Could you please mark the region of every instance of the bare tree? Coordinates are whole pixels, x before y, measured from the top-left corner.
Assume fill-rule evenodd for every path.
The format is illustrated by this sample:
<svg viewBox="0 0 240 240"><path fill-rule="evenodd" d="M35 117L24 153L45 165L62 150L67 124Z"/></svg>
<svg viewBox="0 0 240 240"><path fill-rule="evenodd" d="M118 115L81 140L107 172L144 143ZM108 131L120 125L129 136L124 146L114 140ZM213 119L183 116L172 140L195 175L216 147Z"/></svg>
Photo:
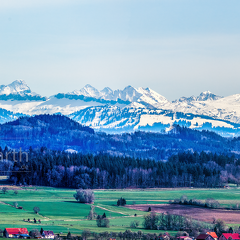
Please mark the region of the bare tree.
<svg viewBox="0 0 240 240"><path fill-rule="evenodd" d="M79 189L81 190L76 190L76 192L78 192L73 195L76 200L81 203L93 203L94 201L94 192L91 190L85 190Z"/></svg>

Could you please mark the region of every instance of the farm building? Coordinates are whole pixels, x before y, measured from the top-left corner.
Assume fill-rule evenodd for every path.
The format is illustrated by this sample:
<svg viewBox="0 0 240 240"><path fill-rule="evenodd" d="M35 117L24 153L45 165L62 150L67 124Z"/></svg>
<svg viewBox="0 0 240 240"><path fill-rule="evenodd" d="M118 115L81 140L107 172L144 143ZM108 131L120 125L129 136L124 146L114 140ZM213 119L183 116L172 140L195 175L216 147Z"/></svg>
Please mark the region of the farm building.
<svg viewBox="0 0 240 240"><path fill-rule="evenodd" d="M198 240L214 240L214 239L211 235L207 234L201 234L195 239Z"/></svg>
<svg viewBox="0 0 240 240"><path fill-rule="evenodd" d="M42 235L44 238L53 239L54 239L55 235L54 235L53 231L43 231Z"/></svg>
<svg viewBox="0 0 240 240"><path fill-rule="evenodd" d="M28 238L31 236L29 236L27 228L5 228L3 235L8 238Z"/></svg>
<svg viewBox="0 0 240 240"><path fill-rule="evenodd" d="M207 232L207 234L212 236L215 240L219 239L218 238L217 234L214 232Z"/></svg>
<svg viewBox="0 0 240 240"><path fill-rule="evenodd" d="M223 233L219 238L219 240L228 240L230 237L234 240L240 240L240 235L237 233Z"/></svg>

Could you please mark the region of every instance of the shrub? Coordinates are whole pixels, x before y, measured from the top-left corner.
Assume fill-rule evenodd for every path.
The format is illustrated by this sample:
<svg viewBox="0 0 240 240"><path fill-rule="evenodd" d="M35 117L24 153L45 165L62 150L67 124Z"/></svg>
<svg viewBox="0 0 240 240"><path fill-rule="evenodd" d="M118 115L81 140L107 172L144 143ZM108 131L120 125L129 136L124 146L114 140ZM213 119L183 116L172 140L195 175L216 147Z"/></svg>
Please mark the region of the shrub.
<svg viewBox="0 0 240 240"><path fill-rule="evenodd" d="M86 239L91 236L91 233L89 229L84 229L82 233L82 237L85 239Z"/></svg>
<svg viewBox="0 0 240 240"><path fill-rule="evenodd" d="M188 197L186 195L182 195L180 199L180 201L184 203L184 202L188 200Z"/></svg>
<svg viewBox="0 0 240 240"><path fill-rule="evenodd" d="M219 202L216 200L212 198L208 198L205 202L205 206L209 208L219 208L220 206Z"/></svg>
<svg viewBox="0 0 240 240"><path fill-rule="evenodd" d="M131 222L130 225L131 228L137 228L139 225L139 221L135 220Z"/></svg>
<svg viewBox="0 0 240 240"><path fill-rule="evenodd" d="M103 218L103 216L98 215L96 221L98 227L107 227L108 229L109 225L110 222L108 218Z"/></svg>
<svg viewBox="0 0 240 240"><path fill-rule="evenodd" d="M31 237L32 238L34 238L40 235L40 233L38 229L34 229L30 231L29 234Z"/></svg>
<svg viewBox="0 0 240 240"><path fill-rule="evenodd" d="M236 203L235 206L234 204L232 208L235 209L239 209L239 203Z"/></svg>
<svg viewBox="0 0 240 240"><path fill-rule="evenodd" d="M122 198L118 199L117 204L117 206L125 206L126 204L126 200L125 199L121 197Z"/></svg>
<svg viewBox="0 0 240 240"><path fill-rule="evenodd" d="M2 190L2 191L5 195L6 192L8 192L8 188L7 187L3 187Z"/></svg>

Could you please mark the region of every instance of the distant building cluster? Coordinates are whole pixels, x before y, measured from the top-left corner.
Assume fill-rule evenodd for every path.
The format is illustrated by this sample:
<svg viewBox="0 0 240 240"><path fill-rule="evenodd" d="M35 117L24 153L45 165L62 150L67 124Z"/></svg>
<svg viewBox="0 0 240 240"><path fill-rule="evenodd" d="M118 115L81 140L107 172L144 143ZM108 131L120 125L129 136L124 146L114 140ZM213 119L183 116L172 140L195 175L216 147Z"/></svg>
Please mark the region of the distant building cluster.
<svg viewBox="0 0 240 240"><path fill-rule="evenodd" d="M198 240L240 240L240 234L238 233L223 233L219 238L215 232L208 232L205 234L201 234L195 239ZM177 240L191 240L194 239L188 236L179 236L178 238L177 236Z"/></svg>
<svg viewBox="0 0 240 240"><path fill-rule="evenodd" d="M55 235L54 235L53 231L42 231L38 233L36 233L30 234L27 229L28 228L5 228L4 233L3 231L3 236L7 238L18 238L25 239L34 238L39 239L43 238L48 239L54 239Z"/></svg>

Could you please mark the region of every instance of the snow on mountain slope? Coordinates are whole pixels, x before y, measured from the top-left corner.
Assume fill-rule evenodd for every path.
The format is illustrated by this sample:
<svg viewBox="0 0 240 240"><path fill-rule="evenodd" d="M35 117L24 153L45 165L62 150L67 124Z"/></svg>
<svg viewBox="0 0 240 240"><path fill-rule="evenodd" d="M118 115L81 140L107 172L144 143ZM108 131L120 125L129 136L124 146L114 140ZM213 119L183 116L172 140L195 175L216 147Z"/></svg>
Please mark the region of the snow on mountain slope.
<svg viewBox="0 0 240 240"><path fill-rule="evenodd" d="M151 110L147 109L139 108L138 109L129 107L120 108L116 106L103 106L99 107L92 107L84 109L74 113L70 114L69 117L78 122L85 125L95 128L96 130L100 130L112 133L117 132L134 131L138 130L155 131L160 131L165 132L171 129L174 124L177 124L191 128L200 130L204 129L211 130L217 132L222 135L227 136L232 136L240 134L240 124L236 124L226 121L216 119L201 115L187 114L165 110Z"/></svg>
<svg viewBox="0 0 240 240"><path fill-rule="evenodd" d="M5 109L0 108L0 124L1 124L15 120L22 116L27 116L25 115L20 113L14 114L13 112L5 110Z"/></svg>
<svg viewBox="0 0 240 240"><path fill-rule="evenodd" d="M209 91L205 91L205 92L200 93L200 95L196 97L195 96L187 97L189 98L185 97L182 97L179 99L172 102L175 103L184 102L189 103L197 101L212 101L217 100L222 98L224 97L220 96L214 94Z"/></svg>
<svg viewBox="0 0 240 240"><path fill-rule="evenodd" d="M190 113L209 116L214 118L219 119L230 121L236 123L240 123L240 94L236 94L231 96L225 97L221 97L214 95L210 94L208 99L207 97L206 99L206 95L200 94L200 96L195 98L194 100L175 101L170 104L165 104L162 109L166 109L178 112L189 113Z"/></svg>
<svg viewBox="0 0 240 240"><path fill-rule="evenodd" d="M60 113L64 115L68 115L72 113L88 107L95 106L100 106L104 105L104 104L94 101L84 102L86 101L80 100L78 98L78 100L63 98L59 99L55 97L53 97L44 102L42 102L34 107L31 111L31 114L49 114Z"/></svg>
<svg viewBox="0 0 240 240"><path fill-rule="evenodd" d="M145 89L140 87L140 88L137 89L138 92L142 94L142 96L136 101L140 102L144 102L148 103L157 108L160 108L169 102L166 98L149 88L145 88Z"/></svg>
<svg viewBox="0 0 240 240"><path fill-rule="evenodd" d="M233 124L222 121L207 118L204 116L193 115L190 120L187 116L179 117L178 117L174 114L171 116L164 114L158 114L160 115L154 114L146 114L141 116L139 124L134 127L135 130L142 127L143 126L152 126L157 123L161 123L163 125L170 125L172 126L174 124L185 125L190 128L194 129L198 129L202 128L207 122L211 128L227 128L234 129L235 126Z"/></svg>
<svg viewBox="0 0 240 240"><path fill-rule="evenodd" d="M9 101L4 100L0 100L0 108L1 108L5 109L14 113L21 113L29 115L32 115L32 113L37 106L46 101L38 101L20 100L7 100Z"/></svg>
<svg viewBox="0 0 240 240"><path fill-rule="evenodd" d="M137 110L132 108L121 108L117 106L100 106L98 107L90 107L71 114L70 113L69 117L76 121L85 125L93 127L98 130L102 130L112 132L122 131L120 132L128 131L132 131L133 127L139 122L141 110Z"/></svg>

